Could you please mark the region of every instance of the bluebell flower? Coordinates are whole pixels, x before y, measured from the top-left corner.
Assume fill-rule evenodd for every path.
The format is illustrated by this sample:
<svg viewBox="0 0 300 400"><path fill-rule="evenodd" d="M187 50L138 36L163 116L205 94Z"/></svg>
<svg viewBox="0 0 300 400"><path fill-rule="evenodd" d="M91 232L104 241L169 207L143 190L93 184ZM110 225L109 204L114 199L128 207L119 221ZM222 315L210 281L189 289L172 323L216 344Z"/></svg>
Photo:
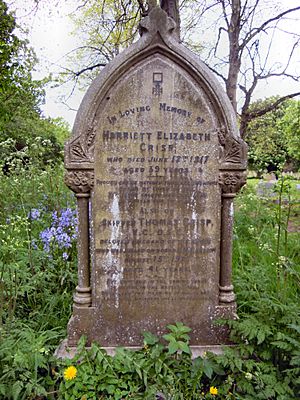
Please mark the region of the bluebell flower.
<svg viewBox="0 0 300 400"><path fill-rule="evenodd" d="M67 227L71 225L74 218L74 211L70 208L66 208L65 210L61 210L61 214L59 220L60 225L64 227Z"/></svg>
<svg viewBox="0 0 300 400"><path fill-rule="evenodd" d="M46 229L40 233L40 237L43 244L44 251L48 253L50 252L50 247L57 246L61 250L67 249L72 247L72 244L77 237L77 211L70 208L60 210L60 212L54 211L51 216L52 218L51 227ZM68 257L68 255L65 251L63 254L63 258Z"/></svg>
<svg viewBox="0 0 300 400"><path fill-rule="evenodd" d="M52 214L52 220L55 222L57 222L58 218L57 215L57 211L54 211Z"/></svg>
<svg viewBox="0 0 300 400"><path fill-rule="evenodd" d="M64 260L67 260L68 259L68 255L65 251L62 256Z"/></svg>
<svg viewBox="0 0 300 400"><path fill-rule="evenodd" d="M53 237L53 229L51 228L47 228L40 233L40 237L43 243L43 245L44 251L49 252L50 250L50 244Z"/></svg>
<svg viewBox="0 0 300 400"><path fill-rule="evenodd" d="M28 214L28 219L34 220L38 220L40 217L41 213L39 209L31 209L31 210Z"/></svg>

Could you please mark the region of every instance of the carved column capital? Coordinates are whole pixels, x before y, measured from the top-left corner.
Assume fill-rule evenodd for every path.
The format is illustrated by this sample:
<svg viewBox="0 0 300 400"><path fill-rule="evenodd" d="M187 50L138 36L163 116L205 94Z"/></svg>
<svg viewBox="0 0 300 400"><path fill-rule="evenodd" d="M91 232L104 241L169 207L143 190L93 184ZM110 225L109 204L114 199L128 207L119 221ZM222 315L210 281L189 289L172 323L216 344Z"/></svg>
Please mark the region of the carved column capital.
<svg viewBox="0 0 300 400"><path fill-rule="evenodd" d="M67 171L64 178L65 183L73 192L78 193L85 193L91 191L94 185L94 172L92 171L78 170L76 171Z"/></svg>
<svg viewBox="0 0 300 400"><path fill-rule="evenodd" d="M229 164L237 166L241 166L246 167L247 144L239 137L234 136L224 127L217 130L220 147L220 159L222 164Z"/></svg>
<svg viewBox="0 0 300 400"><path fill-rule="evenodd" d="M219 183L221 186L222 190L222 194L227 195L235 195L246 182L246 177L247 175L245 171L223 171L225 172L220 172L219 177Z"/></svg>

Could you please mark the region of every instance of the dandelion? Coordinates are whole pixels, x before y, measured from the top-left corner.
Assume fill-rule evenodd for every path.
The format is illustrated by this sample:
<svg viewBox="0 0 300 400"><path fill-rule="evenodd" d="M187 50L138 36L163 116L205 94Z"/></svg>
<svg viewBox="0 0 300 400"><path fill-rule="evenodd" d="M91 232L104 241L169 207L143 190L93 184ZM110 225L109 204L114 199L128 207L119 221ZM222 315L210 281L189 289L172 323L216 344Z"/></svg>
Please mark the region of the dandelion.
<svg viewBox="0 0 300 400"><path fill-rule="evenodd" d="M67 368L64 371L64 377L66 381L67 379L67 381L75 379L77 375L77 370L75 366L71 366Z"/></svg>
<svg viewBox="0 0 300 400"><path fill-rule="evenodd" d="M210 394L215 395L219 394L218 393L218 389L216 387L212 386L210 388Z"/></svg>

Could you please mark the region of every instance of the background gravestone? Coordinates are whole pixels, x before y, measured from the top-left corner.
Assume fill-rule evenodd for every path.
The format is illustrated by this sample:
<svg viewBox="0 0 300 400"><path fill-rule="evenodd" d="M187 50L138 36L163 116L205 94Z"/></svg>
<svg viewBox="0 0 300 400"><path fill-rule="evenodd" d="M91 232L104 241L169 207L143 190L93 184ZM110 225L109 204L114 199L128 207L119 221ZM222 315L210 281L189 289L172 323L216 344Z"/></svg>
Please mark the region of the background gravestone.
<svg viewBox="0 0 300 400"><path fill-rule="evenodd" d="M75 346L81 335L86 335L89 343L95 339L104 347L141 345L141 331L147 330L160 335L167 324L180 321L192 328L190 343L194 346L226 343L226 332L214 325L213 320L220 317L233 318L235 313L235 299L231 282L231 265L233 196L245 182L246 146L238 136L234 114L227 98L208 69L184 47L179 44L174 21L160 8L156 6L141 23L142 38L109 64L92 84L83 101L75 122L72 139L65 145L66 184L75 192L78 200L79 224L78 255L78 284L74 298L73 314L68 327L68 346Z"/></svg>

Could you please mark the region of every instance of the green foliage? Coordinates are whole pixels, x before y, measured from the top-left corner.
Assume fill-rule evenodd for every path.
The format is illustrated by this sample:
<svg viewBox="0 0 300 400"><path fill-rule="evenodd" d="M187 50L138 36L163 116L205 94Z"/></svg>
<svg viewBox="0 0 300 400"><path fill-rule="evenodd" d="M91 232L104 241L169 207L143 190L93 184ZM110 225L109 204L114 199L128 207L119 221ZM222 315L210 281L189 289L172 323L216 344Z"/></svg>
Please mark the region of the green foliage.
<svg viewBox="0 0 300 400"><path fill-rule="evenodd" d="M0 31L0 126L1 166L5 165L7 171L12 168L11 163L20 160L24 163L30 155L26 154L28 148L38 146L39 156L35 161L39 160L41 163L56 162L61 159L62 141L68 134L69 128L60 120L44 119L41 115L40 106L44 100L44 86L47 81L35 81L32 77L32 71L37 61L33 50L26 40L20 39L15 35L16 22L13 14L8 13L6 3L0 0L0 12L1 18Z"/></svg>
<svg viewBox="0 0 300 400"><path fill-rule="evenodd" d="M59 391L62 398L67 400L76 398L99 399L121 399L125 398L144 399L153 399L157 395L164 396L163 398L176 400L183 399L201 399L208 393L205 398L212 398L209 393L210 383L214 374L223 374L223 370L215 360L200 357L194 360L191 359L191 352L188 346L188 333L190 329L181 323L167 326L171 332L163 336L168 343L165 347L158 338L149 332L144 332L144 347L138 351L132 351L121 348L117 348L115 356L110 356L95 343L89 351L84 348L84 338L80 341L78 353L74 359L65 362L65 367L76 366L77 374L75 378L71 379L63 378L63 370L58 376L60 383ZM185 344L184 349L180 350L183 342ZM177 346L177 350L172 349L175 343Z"/></svg>
<svg viewBox="0 0 300 400"><path fill-rule="evenodd" d="M72 69L77 71L73 73L69 71L61 73L61 79L64 81L70 79L75 78L77 83L79 77L84 86L99 73L98 67L104 66L113 58L123 50L129 46L137 36L138 26L141 16L138 1L124 1L120 0L114 1L110 0L101 2L94 0L88 2L81 8L80 13L74 14L73 18L75 25L74 36L80 37L81 46L74 50L68 58L72 65Z"/></svg>
<svg viewBox="0 0 300 400"><path fill-rule="evenodd" d="M300 157L299 126L300 110L299 101L293 100L287 100L276 109L262 116L251 121L248 127L245 139L249 146L249 161L250 167L260 173L270 170L275 171L281 171L287 163L292 165L293 169L299 168ZM257 109L263 108L273 103L277 97L271 97L264 100L258 100L251 105L250 111Z"/></svg>
<svg viewBox="0 0 300 400"><path fill-rule="evenodd" d="M74 200L70 192L63 184L63 166L47 167L42 171L38 165L19 163L9 175L0 172L0 190L3 195L0 200L0 397L7 399L31 399L46 395L46 391L52 390L51 365L54 350L58 343L65 335L67 323L71 313L72 292L76 281L76 250L74 240L73 247L68 248L68 258L64 259L57 246L51 248L51 253L45 252L40 236L41 232L49 227L52 214L70 206L74 207ZM39 214L39 218L34 217L33 211Z"/></svg>
<svg viewBox="0 0 300 400"><path fill-rule="evenodd" d="M279 122L279 127L282 132L284 132L287 142L287 146L288 154L296 160L297 160L300 166L300 101L294 100L290 100L285 111L284 115Z"/></svg>
<svg viewBox="0 0 300 400"><path fill-rule="evenodd" d="M258 200L253 187L249 186L238 198L235 231L234 265L235 285L237 293L238 313L241 320L229 322L231 329L232 340L239 345L233 350L226 353L224 357L219 359L223 367L227 368L231 375L244 373L240 389L245 396L236 398L279 399L294 399L296 394L300 392L299 369L299 335L300 315L298 303L299 294L300 268L299 233L295 230L290 230L292 217L299 214L297 201L298 195L292 191L292 187L295 183L286 178L281 177L275 189L276 196ZM248 239L241 243L242 238ZM290 208L295 205L295 210ZM293 205L292 196L295 200Z"/></svg>
<svg viewBox="0 0 300 400"><path fill-rule="evenodd" d="M135 352L120 348L114 357L107 354L95 343L88 352L81 341L78 354L74 360L62 361L54 360L52 356L54 349L65 335L65 330L71 311L71 297L76 279L76 261L73 249L65 261L57 245L52 241L50 257L43 247L39 236L41 231L50 226L52 213L73 205L69 190L63 188L62 167L48 167L41 172L39 165L20 166L13 174L0 176L1 192L9 194L1 198L0 230L1 312L2 321L0 347L0 391L2 398L13 399L51 397L62 399L117 399L128 398L153 399L157 395L169 399L294 399L299 390L300 351L299 336L300 327L298 302L300 273L299 268L299 233L289 230L289 222L297 214L299 193L294 190L295 182L281 178L275 188L276 197L258 199L254 187L250 185L238 196L237 203L234 248L234 280L237 296L239 320L229 322L232 338L236 346L227 350L221 357L209 353L192 360L189 345L189 328L180 323L168 326L168 331L161 340L149 332L144 332L144 348ZM76 366L77 376L67 381L64 376L65 369L71 365ZM39 210L39 219L29 218L31 210ZM36 239L36 246L32 246L32 239Z"/></svg>
<svg viewBox="0 0 300 400"><path fill-rule="evenodd" d="M16 22L14 16L8 12L6 3L1 0L0 3L1 21L0 40L1 51L0 64L0 106L0 130L5 134L6 127L15 119L19 119L20 115L30 117L34 116L37 112L42 101L44 95L41 82L32 80L31 72L37 61L33 49L29 47L27 41L19 39L14 32L16 26Z"/></svg>
<svg viewBox="0 0 300 400"><path fill-rule="evenodd" d="M45 253L40 232L49 227L51 217L54 212L59 213L62 208L74 207L74 200L70 192L63 184L63 171L62 166L45 169L42 173L38 166L30 165L23 167L21 163L15 171L8 175L0 173L0 187L1 193L10 194L0 198L0 271L1 287L0 293L2 300L0 308L0 320L17 316L23 318L42 316L47 316L46 321L50 329L67 321L70 310L71 291L75 282L76 270L76 250L74 239L72 247L68 247L68 258L63 260L62 251L52 248L52 254ZM39 218L33 219L31 215L33 209L40 214ZM48 314L50 304L54 314ZM52 296L52 292L58 295Z"/></svg>
<svg viewBox="0 0 300 400"><path fill-rule="evenodd" d="M56 342L62 339L64 332L58 329L46 330L43 326L40 330L38 326L29 326L15 320L9 326L9 330L0 327L0 398L18 400L38 398L47 394L45 387L50 387L53 383L51 376L51 369L50 362L53 358L52 355L54 351Z"/></svg>

